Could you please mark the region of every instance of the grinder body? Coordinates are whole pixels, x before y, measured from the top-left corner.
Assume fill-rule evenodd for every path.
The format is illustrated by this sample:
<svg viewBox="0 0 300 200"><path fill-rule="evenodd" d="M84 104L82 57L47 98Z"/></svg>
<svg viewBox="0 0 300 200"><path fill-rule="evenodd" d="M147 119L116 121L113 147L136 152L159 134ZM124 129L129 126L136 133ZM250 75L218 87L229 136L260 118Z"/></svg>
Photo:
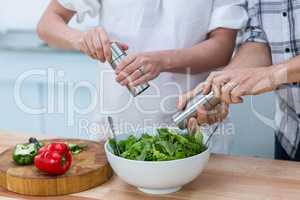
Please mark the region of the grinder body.
<svg viewBox="0 0 300 200"><path fill-rule="evenodd" d="M220 103L220 99L214 97L213 91L208 94L204 96L201 91L200 93L190 100L187 104L184 110L178 112L172 116L173 122L181 129L185 129L187 126L188 119L196 115L198 107L203 106L206 110L210 110Z"/></svg>
<svg viewBox="0 0 300 200"><path fill-rule="evenodd" d="M111 45L112 55L112 59L110 63L110 64L114 70L115 70L118 65L119 65L122 60L123 59L127 56L126 52L121 49L117 44L118 43L113 42ZM146 83L135 87L133 87L128 85L127 87L131 94L135 97L142 93L143 92L150 87L148 83Z"/></svg>

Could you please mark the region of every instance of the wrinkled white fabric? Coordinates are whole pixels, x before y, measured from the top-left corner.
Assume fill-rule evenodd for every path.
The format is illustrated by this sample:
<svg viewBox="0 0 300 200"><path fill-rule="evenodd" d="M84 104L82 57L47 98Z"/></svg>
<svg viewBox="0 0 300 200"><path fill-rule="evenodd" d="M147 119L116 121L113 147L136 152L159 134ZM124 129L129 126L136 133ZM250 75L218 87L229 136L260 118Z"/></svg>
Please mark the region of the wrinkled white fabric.
<svg viewBox="0 0 300 200"><path fill-rule="evenodd" d="M58 0L58 2L66 8L70 10L75 11L77 14L77 22L82 23L86 15L88 15L91 17L96 17L99 13L100 8L100 4L99 1L95 0Z"/></svg>
<svg viewBox="0 0 300 200"><path fill-rule="evenodd" d="M209 31L213 30L219 27L225 27L235 29L240 29L240 28L245 26L247 22L247 14L246 10L241 7L243 4L242 0L241 2L240 0L240 4L232 3L232 0L223 0L222 3L215 3L215 6L211 17L211 21L209 27ZM227 5L225 4L228 3Z"/></svg>
<svg viewBox="0 0 300 200"><path fill-rule="evenodd" d="M188 1L180 0L76 0L59 0L60 3L67 8L76 11L81 21L86 14L93 16L99 15L99 25L105 29L110 37L112 39L124 42L129 45L129 53L135 53L149 51L155 51L191 47L206 39L209 32L219 27L235 29L239 29L243 27L247 20L247 14L242 6L238 5L244 1L236 0L190 0ZM126 122L134 129L141 127L171 125L172 123L171 117L176 111L176 104L177 96L182 93L193 88L207 77L207 73L192 75L173 73L163 73L157 78L151 82L151 88L137 98L132 98L126 89L115 82L115 75L109 65L99 63L99 68L100 72L98 85L100 92L99 108L97 112L97 120L105 123L107 114L114 117L120 130L128 129L128 126L124 127Z"/></svg>

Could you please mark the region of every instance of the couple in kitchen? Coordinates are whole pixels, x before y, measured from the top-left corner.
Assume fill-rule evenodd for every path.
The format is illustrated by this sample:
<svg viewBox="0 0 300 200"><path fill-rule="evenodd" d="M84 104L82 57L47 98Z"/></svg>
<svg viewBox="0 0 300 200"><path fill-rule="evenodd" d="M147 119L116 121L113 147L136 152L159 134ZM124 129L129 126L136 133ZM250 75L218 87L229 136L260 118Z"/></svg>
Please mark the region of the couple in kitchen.
<svg viewBox="0 0 300 200"><path fill-rule="evenodd" d="M230 104L242 103L245 95L256 95L276 90L276 102L275 159L300 160L300 150L299 146L300 136L299 124L300 118L300 59L298 55L300 50L300 27L295 25L300 23L300 0L192 0L188 1L180 0L52 0L41 19L38 28L39 36L51 45L60 48L80 51L99 62L99 81L100 101L97 111L97 120L101 124L105 123L105 116L110 115L116 119L119 127L127 123L135 127L172 125L171 117L177 109L183 109L188 101L200 91L205 92L214 91L215 96L221 99L222 103L212 110L198 109L197 115L188 121L188 129L195 130L199 125L220 123L224 124L225 129L215 136L215 152L229 152L228 147L233 135L226 133L227 116ZM117 41L120 47L129 52L128 56L113 73L107 61L111 59L110 45L112 41ZM67 25L70 20L75 15L78 22L83 22L86 17L93 17L98 19L99 25L86 31L77 30ZM123 86L129 85L136 86L142 84L151 80L151 87L137 98L132 98ZM239 32L241 42L236 45L236 39ZM233 55L236 46L238 47Z"/></svg>

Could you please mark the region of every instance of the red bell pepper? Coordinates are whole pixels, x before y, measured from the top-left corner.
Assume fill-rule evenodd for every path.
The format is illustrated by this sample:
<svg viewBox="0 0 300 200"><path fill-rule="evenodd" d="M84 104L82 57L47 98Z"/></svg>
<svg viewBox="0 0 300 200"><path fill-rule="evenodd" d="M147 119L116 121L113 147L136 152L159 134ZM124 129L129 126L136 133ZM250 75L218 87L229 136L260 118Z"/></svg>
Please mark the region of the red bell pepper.
<svg viewBox="0 0 300 200"><path fill-rule="evenodd" d="M51 143L39 149L38 153L35 157L34 162L36 168L47 173L51 175L61 175L67 172L71 165L72 161L72 156L71 151L70 151L68 146L64 143Z"/></svg>

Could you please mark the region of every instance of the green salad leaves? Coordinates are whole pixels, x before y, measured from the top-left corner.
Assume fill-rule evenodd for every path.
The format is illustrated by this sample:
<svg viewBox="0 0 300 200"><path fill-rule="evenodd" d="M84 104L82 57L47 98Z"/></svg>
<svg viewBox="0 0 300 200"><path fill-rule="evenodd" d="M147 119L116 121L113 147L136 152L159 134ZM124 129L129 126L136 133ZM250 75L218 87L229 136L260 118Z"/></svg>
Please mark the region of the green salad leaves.
<svg viewBox="0 0 300 200"><path fill-rule="evenodd" d="M165 161L172 160L181 159L193 156L199 154L208 148L203 144L203 135L200 131L193 135L181 134L171 129L164 128L157 129L158 134L154 136L144 133L139 139L132 135L125 140L117 142L113 139L109 139L109 143L115 154L117 155L117 146L121 152L120 156L127 159L145 161Z"/></svg>

